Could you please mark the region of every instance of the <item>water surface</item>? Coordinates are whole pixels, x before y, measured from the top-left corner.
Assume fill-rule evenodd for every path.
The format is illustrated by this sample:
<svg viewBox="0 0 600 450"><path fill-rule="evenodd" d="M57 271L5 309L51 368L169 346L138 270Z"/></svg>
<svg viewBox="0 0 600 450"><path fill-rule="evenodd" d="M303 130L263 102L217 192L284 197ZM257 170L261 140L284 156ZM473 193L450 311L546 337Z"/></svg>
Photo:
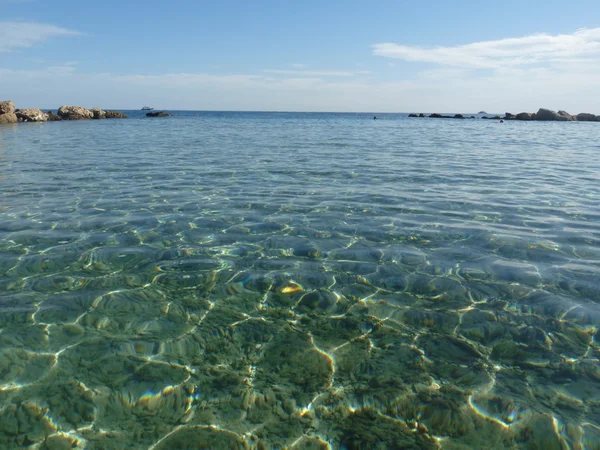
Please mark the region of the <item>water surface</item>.
<svg viewBox="0 0 600 450"><path fill-rule="evenodd" d="M130 119L0 126L0 447L58 448L62 445L93 449L256 448L443 448L499 448L600 449L600 156L600 125L593 123L544 123L409 119L402 115L334 114L182 112L171 118L149 119L135 111Z"/></svg>

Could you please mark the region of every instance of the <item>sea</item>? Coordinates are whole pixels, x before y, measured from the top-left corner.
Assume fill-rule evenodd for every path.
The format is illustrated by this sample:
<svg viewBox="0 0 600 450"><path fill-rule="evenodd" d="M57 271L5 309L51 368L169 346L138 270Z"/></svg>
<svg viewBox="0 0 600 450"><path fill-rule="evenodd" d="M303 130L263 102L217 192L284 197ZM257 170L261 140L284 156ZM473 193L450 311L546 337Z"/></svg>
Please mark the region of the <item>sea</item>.
<svg viewBox="0 0 600 450"><path fill-rule="evenodd" d="M0 125L0 448L68 449L561 449L600 449L600 123L535 122L409 118L405 114L172 111L173 117L147 118L143 111L127 111L129 119Z"/></svg>

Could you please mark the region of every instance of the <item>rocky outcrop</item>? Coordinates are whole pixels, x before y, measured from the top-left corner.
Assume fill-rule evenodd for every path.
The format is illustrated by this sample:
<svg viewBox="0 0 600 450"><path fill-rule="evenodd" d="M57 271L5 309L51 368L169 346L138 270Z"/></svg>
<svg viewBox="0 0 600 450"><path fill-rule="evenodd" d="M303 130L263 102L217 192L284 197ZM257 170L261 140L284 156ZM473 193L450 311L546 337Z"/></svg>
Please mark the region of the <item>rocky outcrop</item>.
<svg viewBox="0 0 600 450"><path fill-rule="evenodd" d="M172 114L165 112L162 111L158 112L150 112L145 115L148 117L165 117L172 116Z"/></svg>
<svg viewBox="0 0 600 450"><path fill-rule="evenodd" d="M541 121L566 121L569 120L565 117L561 116L557 113L554 111L542 108L540 108L537 113L536 116L536 120Z"/></svg>
<svg viewBox="0 0 600 450"><path fill-rule="evenodd" d="M14 113L15 109L14 104L10 101L0 101L0 124L16 123L18 120Z"/></svg>
<svg viewBox="0 0 600 450"><path fill-rule="evenodd" d="M415 118L420 117L416 114L412 113L407 117Z"/></svg>
<svg viewBox="0 0 600 450"><path fill-rule="evenodd" d="M0 114L0 124L4 124L17 123L18 121L17 116L13 113L3 113L5 114Z"/></svg>
<svg viewBox="0 0 600 450"><path fill-rule="evenodd" d="M76 106L61 106L58 111L58 115L64 120L76 120L93 119L93 113L89 110L85 108Z"/></svg>
<svg viewBox="0 0 600 450"><path fill-rule="evenodd" d="M492 117L483 116L482 119L495 120L500 120L503 119L499 116L490 116Z"/></svg>
<svg viewBox="0 0 600 450"><path fill-rule="evenodd" d="M600 121L600 116L597 116L593 114L587 113L581 113L576 116L576 121L589 122Z"/></svg>
<svg viewBox="0 0 600 450"><path fill-rule="evenodd" d="M106 112L103 110L99 108L93 108L89 111L93 114L93 119L102 119L106 118Z"/></svg>
<svg viewBox="0 0 600 450"><path fill-rule="evenodd" d="M127 114L126 116L124 113L117 111L103 111L105 112L105 117L108 119L118 118L117 119L127 118Z"/></svg>
<svg viewBox="0 0 600 450"><path fill-rule="evenodd" d="M19 122L46 122L48 119L48 115L39 109L35 108L27 108L29 109L17 110L15 112Z"/></svg>
<svg viewBox="0 0 600 450"><path fill-rule="evenodd" d="M568 121L576 121L576 117L571 115L565 111L561 110L559 110L557 114L559 115L557 116L563 117Z"/></svg>
<svg viewBox="0 0 600 450"><path fill-rule="evenodd" d="M527 121L533 120L532 119L532 115L529 113L524 112L517 114L515 117L516 120Z"/></svg>
<svg viewBox="0 0 600 450"><path fill-rule="evenodd" d="M48 111L47 114L48 121L61 121L62 119L63 118L55 114L51 111Z"/></svg>
<svg viewBox="0 0 600 450"><path fill-rule="evenodd" d="M11 101L0 101L0 115L10 113L14 113L15 111L15 106L13 102Z"/></svg>

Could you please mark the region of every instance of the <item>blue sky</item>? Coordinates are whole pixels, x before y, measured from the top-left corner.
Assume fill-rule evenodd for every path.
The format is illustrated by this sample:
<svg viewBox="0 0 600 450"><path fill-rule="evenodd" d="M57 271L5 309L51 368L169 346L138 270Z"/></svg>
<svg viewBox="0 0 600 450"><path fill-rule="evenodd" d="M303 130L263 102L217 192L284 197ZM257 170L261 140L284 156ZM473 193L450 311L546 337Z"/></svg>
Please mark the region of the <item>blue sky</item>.
<svg viewBox="0 0 600 450"><path fill-rule="evenodd" d="M583 0L567 5L564 0L483 2L461 1L312 1L293 2L271 1L142 1L0 0L0 99L12 99L18 106L54 108L64 103L127 109L149 104L158 108L185 109L409 112L414 111L470 112L482 109L504 112L528 111L543 107L600 113L596 105L600 90L595 79L600 71L600 2Z"/></svg>

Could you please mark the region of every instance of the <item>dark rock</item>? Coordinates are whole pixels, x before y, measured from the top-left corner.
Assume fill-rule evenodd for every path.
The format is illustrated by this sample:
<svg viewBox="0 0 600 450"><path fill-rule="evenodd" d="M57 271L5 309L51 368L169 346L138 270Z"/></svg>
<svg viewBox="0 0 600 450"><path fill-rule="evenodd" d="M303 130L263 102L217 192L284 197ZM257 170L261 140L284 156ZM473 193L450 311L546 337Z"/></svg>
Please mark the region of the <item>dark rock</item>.
<svg viewBox="0 0 600 450"><path fill-rule="evenodd" d="M419 116L420 118L424 118L426 116L422 113L420 113Z"/></svg>
<svg viewBox="0 0 600 450"><path fill-rule="evenodd" d="M48 121L61 121L62 119L63 118L59 116L54 114L52 111L48 111L47 113Z"/></svg>
<svg viewBox="0 0 600 450"><path fill-rule="evenodd" d="M30 109L16 110L15 114L20 122L47 122L48 118L47 114L36 108L28 108Z"/></svg>
<svg viewBox="0 0 600 450"><path fill-rule="evenodd" d="M469 119L475 119L475 116L470 116Z"/></svg>
<svg viewBox="0 0 600 450"><path fill-rule="evenodd" d="M434 113L429 116L431 118L443 118L442 114Z"/></svg>
<svg viewBox="0 0 600 450"><path fill-rule="evenodd" d="M509 112L506 112L504 118L502 119L507 120L513 120L517 117L515 115Z"/></svg>
<svg viewBox="0 0 600 450"><path fill-rule="evenodd" d="M480 114L487 114L485 115L489 114L484 111L480 111L480 112L477 113Z"/></svg>
<svg viewBox="0 0 600 450"><path fill-rule="evenodd" d="M516 115L516 120L527 121L533 120L532 119L532 115L529 113L523 112Z"/></svg>
<svg viewBox="0 0 600 450"><path fill-rule="evenodd" d="M495 120L499 120L502 118L499 116L495 116L489 117L485 116L483 117L482 118L482 119Z"/></svg>
<svg viewBox="0 0 600 450"><path fill-rule="evenodd" d="M117 111L105 111L105 117L108 119L118 118L119 119L127 118L127 114L126 116L124 113Z"/></svg>
<svg viewBox="0 0 600 450"><path fill-rule="evenodd" d="M102 110L99 108L93 108L89 111L91 111L93 115L93 119L102 119L106 118L106 112Z"/></svg>
<svg viewBox="0 0 600 450"><path fill-rule="evenodd" d="M412 113L407 116L409 117L420 117L416 114Z"/></svg>
<svg viewBox="0 0 600 450"><path fill-rule="evenodd" d="M89 110L85 108L76 106L61 106L58 111L58 115L61 116L63 120L78 120L91 119L94 117L93 113Z"/></svg>
<svg viewBox="0 0 600 450"><path fill-rule="evenodd" d="M165 117L172 116L172 114L165 112L162 111L158 112L150 112L145 115L148 117Z"/></svg>
<svg viewBox="0 0 600 450"><path fill-rule="evenodd" d="M459 119L464 119L465 117L461 114L457 114L452 118Z"/></svg>
<svg viewBox="0 0 600 450"><path fill-rule="evenodd" d="M11 101L0 101L0 115L10 113L14 113L15 111L15 107L13 102Z"/></svg>
<svg viewBox="0 0 600 450"><path fill-rule="evenodd" d="M593 114L587 113L581 113L576 116L576 120L579 121L597 121L599 117Z"/></svg>
<svg viewBox="0 0 600 450"><path fill-rule="evenodd" d="M560 115L554 111L542 108L540 108L537 113L536 116L536 120L541 121L565 121L569 120L567 118Z"/></svg>

